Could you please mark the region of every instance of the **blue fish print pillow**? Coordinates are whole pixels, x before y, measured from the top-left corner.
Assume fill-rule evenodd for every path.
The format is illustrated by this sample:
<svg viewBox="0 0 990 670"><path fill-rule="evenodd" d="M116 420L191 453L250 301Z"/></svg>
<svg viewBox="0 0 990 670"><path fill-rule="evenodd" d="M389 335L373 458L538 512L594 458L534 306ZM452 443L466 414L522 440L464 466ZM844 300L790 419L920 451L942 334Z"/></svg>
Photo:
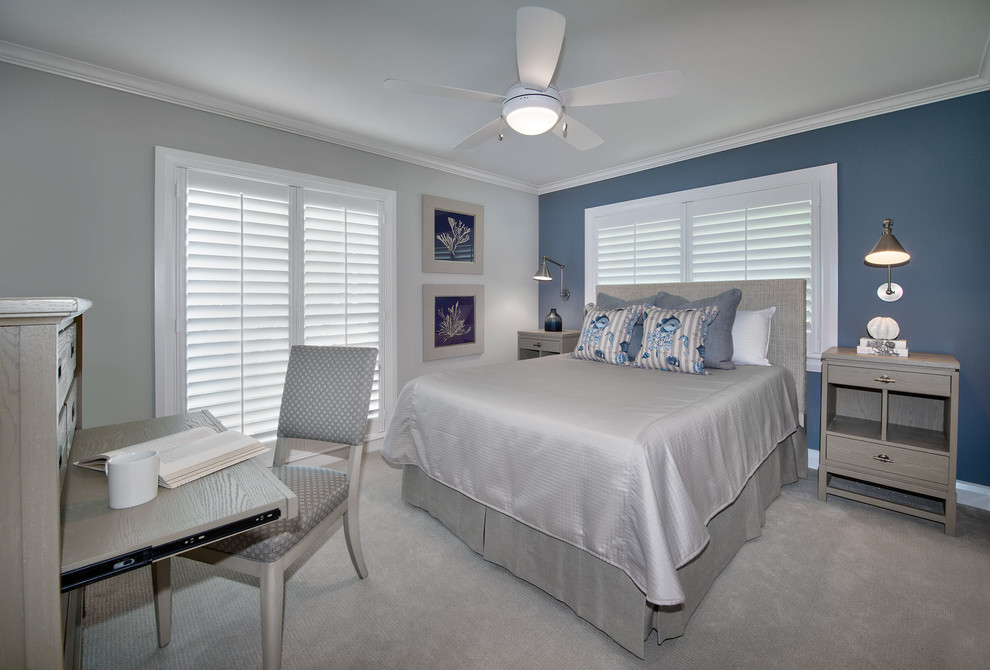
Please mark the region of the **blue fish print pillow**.
<svg viewBox="0 0 990 670"><path fill-rule="evenodd" d="M591 303L586 306L581 336L571 357L575 358L603 362L620 365L632 364L629 353L633 329L643 310L643 306L638 305L620 309L604 310Z"/></svg>
<svg viewBox="0 0 990 670"><path fill-rule="evenodd" d="M643 345L634 363L640 367L693 374L709 374L704 365L705 340L707 336L709 326L718 314L719 308L713 305L698 309L672 310L649 307L645 308L643 327Z"/></svg>

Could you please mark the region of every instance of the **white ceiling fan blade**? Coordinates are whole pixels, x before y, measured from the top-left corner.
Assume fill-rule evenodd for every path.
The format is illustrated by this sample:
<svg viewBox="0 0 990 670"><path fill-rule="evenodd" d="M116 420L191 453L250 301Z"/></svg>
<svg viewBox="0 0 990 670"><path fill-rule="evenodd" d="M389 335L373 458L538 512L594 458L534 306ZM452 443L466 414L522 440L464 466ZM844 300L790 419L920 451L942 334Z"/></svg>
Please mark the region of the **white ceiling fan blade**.
<svg viewBox="0 0 990 670"><path fill-rule="evenodd" d="M501 116L487 124L455 146L454 149L468 149L476 147L485 141L494 137L497 138L501 128Z"/></svg>
<svg viewBox="0 0 990 670"><path fill-rule="evenodd" d="M553 128L553 132L578 150L583 151L591 149L603 143L603 139L588 127L576 121L568 115L563 115L560 122Z"/></svg>
<svg viewBox="0 0 990 670"><path fill-rule="evenodd" d="M398 92L480 102L503 102L503 96L494 94L464 89L388 78L382 84L387 89Z"/></svg>
<svg viewBox="0 0 990 670"><path fill-rule="evenodd" d="M566 107L600 105L631 102L674 96L681 92L685 79L683 72L679 70L672 70L604 81L564 90L560 93L562 101Z"/></svg>
<svg viewBox="0 0 990 670"><path fill-rule="evenodd" d="M520 7L517 13L517 33L516 38L517 64L520 83L528 87L544 90L549 86L556 68L563 40L565 27L565 16L548 9L537 7Z"/></svg>

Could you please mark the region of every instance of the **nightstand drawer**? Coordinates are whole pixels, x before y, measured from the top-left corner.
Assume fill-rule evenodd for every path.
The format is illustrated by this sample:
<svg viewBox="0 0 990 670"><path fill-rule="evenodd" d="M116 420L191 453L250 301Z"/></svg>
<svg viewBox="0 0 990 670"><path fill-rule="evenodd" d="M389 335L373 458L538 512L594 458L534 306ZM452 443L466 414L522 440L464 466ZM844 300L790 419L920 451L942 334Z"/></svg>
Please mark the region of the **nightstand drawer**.
<svg viewBox="0 0 990 670"><path fill-rule="evenodd" d="M543 337L528 335L522 335L520 334L518 338L518 348L535 351L542 351L554 353L562 353L561 349L562 343L560 337Z"/></svg>
<svg viewBox="0 0 990 670"><path fill-rule="evenodd" d="M948 456L928 451L919 451L902 448L887 444L880 444L827 434L826 439L825 457L830 464L843 464L873 471L879 474L889 474L906 477L942 485L948 484Z"/></svg>
<svg viewBox="0 0 990 670"><path fill-rule="evenodd" d="M874 368L834 365L828 367L828 383L862 388L885 389L895 391L947 397L951 395L951 376L942 374L932 374L898 370L892 367Z"/></svg>

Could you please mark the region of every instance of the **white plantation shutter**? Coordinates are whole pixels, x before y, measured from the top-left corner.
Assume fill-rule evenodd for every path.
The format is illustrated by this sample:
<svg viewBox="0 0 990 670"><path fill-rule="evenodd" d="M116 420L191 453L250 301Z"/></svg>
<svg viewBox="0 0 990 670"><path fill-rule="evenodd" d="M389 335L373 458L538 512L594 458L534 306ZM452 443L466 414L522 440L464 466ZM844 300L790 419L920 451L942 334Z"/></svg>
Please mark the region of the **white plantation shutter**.
<svg viewBox="0 0 990 670"><path fill-rule="evenodd" d="M750 280L761 279L801 278L807 281L806 308L807 312L806 329L810 335L812 320L812 190L809 184L763 190L740 195L722 197L691 203L687 239L690 261L686 281Z"/></svg>
<svg viewBox="0 0 990 670"><path fill-rule="evenodd" d="M806 185L771 189L743 195L722 197L691 203L688 239L690 250L690 281L752 279L804 278L811 281L812 196L810 187Z"/></svg>
<svg viewBox="0 0 990 670"><path fill-rule="evenodd" d="M303 193L304 209L304 342L312 345L379 346L381 302L380 273L380 237L381 203L370 199L305 189ZM375 370L370 417L373 421L380 419L380 366Z"/></svg>
<svg viewBox="0 0 990 670"><path fill-rule="evenodd" d="M681 274L681 244L683 215L681 206L653 208L615 214L600 218L598 226L597 249L597 284L628 284L679 281Z"/></svg>
<svg viewBox="0 0 990 670"><path fill-rule="evenodd" d="M586 209L586 295L592 300L596 284L633 284L667 282L804 278L807 283L807 322L809 369L820 368L819 352L836 341L834 305L835 298L836 190L834 165L816 168ZM823 222L822 208L827 209L827 221Z"/></svg>
<svg viewBox="0 0 990 670"><path fill-rule="evenodd" d="M289 323L289 211L287 186L191 170L187 174L185 254L186 402L188 411L209 409L226 427L273 441L290 340Z"/></svg>
<svg viewBox="0 0 990 670"><path fill-rule="evenodd" d="M274 441L289 349L292 344L374 346L380 350L369 416L369 433L382 432L382 239L385 204L376 198L191 168L177 169L178 218L183 224L178 232L179 291L176 324L180 354L180 411L210 410L229 429L242 431L269 443Z"/></svg>

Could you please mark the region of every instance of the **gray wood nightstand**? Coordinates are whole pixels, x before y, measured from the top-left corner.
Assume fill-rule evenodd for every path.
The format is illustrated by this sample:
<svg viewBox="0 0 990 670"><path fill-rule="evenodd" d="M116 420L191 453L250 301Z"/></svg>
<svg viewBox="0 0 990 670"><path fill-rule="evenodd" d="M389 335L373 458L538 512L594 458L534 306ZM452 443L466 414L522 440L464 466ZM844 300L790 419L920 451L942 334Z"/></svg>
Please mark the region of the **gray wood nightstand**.
<svg viewBox="0 0 990 670"><path fill-rule="evenodd" d="M942 523L948 535L955 535L956 513L956 476L959 362L950 355L912 353L907 357L860 355L850 348L831 348L822 354L821 433L821 451L819 471L819 498L824 501L829 493Z"/></svg>
<svg viewBox="0 0 990 670"><path fill-rule="evenodd" d="M547 355L566 353L572 352L576 346L581 332L580 330L566 330L555 332L550 332L542 330L533 330L529 331L517 331L518 341L518 360L541 357Z"/></svg>

